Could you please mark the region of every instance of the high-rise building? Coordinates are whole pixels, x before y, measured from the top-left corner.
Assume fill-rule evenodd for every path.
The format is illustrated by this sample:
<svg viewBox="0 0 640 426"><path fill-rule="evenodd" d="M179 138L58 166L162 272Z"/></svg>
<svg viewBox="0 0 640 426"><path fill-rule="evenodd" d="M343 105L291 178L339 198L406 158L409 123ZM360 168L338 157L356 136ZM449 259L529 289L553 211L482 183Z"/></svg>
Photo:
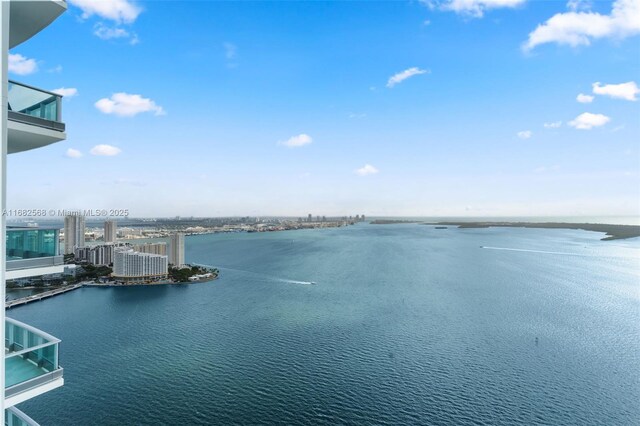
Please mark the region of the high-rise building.
<svg viewBox="0 0 640 426"><path fill-rule="evenodd" d="M5 425L36 425L37 423L18 409L16 405L64 385L63 372L59 362L59 346L60 340L34 327L6 317L4 304L6 279L11 278L16 279L40 275L44 269L52 270L58 267L61 273L64 267L59 260L57 230L37 229L17 229L7 232L5 214L0 216L0 299L2 303L0 322L0 341L4 342L4 361L0 363L0 410L3 414ZM6 166L7 154L36 149L66 139L65 126L61 118L61 96L51 92L8 80L8 60L9 50L28 40L50 24L68 8L65 0L24 1L0 1L0 110L0 210L6 211ZM55 50L63 48L52 41L47 42L51 54L55 56Z"/></svg>
<svg viewBox="0 0 640 426"><path fill-rule="evenodd" d="M85 246L85 217L81 215L66 215L64 222L64 254L70 254L74 253L75 248L81 248Z"/></svg>
<svg viewBox="0 0 640 426"><path fill-rule="evenodd" d="M104 242L116 242L117 236L117 224L114 220L109 220L104 222Z"/></svg>
<svg viewBox="0 0 640 426"><path fill-rule="evenodd" d="M168 268L168 260L167 256L136 252L132 249L116 249L114 254L113 269L113 275L116 280L128 283L149 281L167 278Z"/></svg>
<svg viewBox="0 0 640 426"><path fill-rule="evenodd" d="M149 243L134 245L133 248L136 252L153 254L162 255L167 255L167 243L160 242L158 243Z"/></svg>
<svg viewBox="0 0 640 426"><path fill-rule="evenodd" d="M114 244L105 244L92 247L77 248L74 250L75 260L86 261L94 265L108 265L112 264L115 250L122 246Z"/></svg>
<svg viewBox="0 0 640 426"><path fill-rule="evenodd" d="M184 234L179 232L173 234L170 241L169 262L171 264L175 267L181 267L185 264L184 251Z"/></svg>

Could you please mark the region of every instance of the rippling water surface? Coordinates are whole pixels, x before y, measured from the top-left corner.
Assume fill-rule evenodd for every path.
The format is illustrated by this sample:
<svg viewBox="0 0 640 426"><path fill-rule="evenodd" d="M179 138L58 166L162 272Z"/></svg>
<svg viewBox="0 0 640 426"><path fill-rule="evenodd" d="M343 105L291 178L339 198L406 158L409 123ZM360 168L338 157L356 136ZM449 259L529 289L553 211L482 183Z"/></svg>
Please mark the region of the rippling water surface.
<svg viewBox="0 0 640 426"><path fill-rule="evenodd" d="M339 229L195 236L186 238L187 261L220 267L222 274L218 281L193 285L121 288L87 288L9 311L9 315L43 329L63 340L60 350L66 386L20 405L22 409L43 425L88 425L327 424L397 425L404 424L640 424L640 240L600 242L601 234L571 230L510 229L437 229L422 225L360 225Z"/></svg>

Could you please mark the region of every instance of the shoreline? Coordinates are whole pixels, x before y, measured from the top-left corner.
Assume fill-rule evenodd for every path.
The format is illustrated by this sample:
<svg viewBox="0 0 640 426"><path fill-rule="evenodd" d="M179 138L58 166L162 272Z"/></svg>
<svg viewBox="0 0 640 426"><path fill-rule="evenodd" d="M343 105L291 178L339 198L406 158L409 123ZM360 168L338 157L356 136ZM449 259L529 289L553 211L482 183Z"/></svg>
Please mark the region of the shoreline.
<svg viewBox="0 0 640 426"><path fill-rule="evenodd" d="M456 226L460 229L475 229L495 227L527 228L538 229L562 229L581 230L595 232L606 233L605 237L601 238L601 241L607 241L640 237L640 226L636 225L622 225L608 224L586 223L573 223L551 222L546 223L524 222L439 222L435 223L422 223L425 225L443 225Z"/></svg>
<svg viewBox="0 0 640 426"><path fill-rule="evenodd" d="M146 287L153 286L176 285L189 285L203 283L217 280L219 276L218 275L214 276L215 277L195 281L177 282L172 281L168 282L135 283L129 284L111 282L105 283L92 283L84 284L84 286L89 287L132 287L137 286Z"/></svg>
<svg viewBox="0 0 640 426"><path fill-rule="evenodd" d="M122 287L145 286L143 287L151 286L174 285L187 285L203 283L217 280L220 275L215 275L214 277L193 281L178 282L174 281L166 281L146 283L125 284L121 284L113 282L102 283L88 282L59 286L38 287L30 286L9 288L5 289L8 293L12 291L33 290L42 289L42 291L33 294L29 296L25 296L23 297L39 296L43 293L45 293L74 286L87 287ZM13 300L21 299L23 298L18 298Z"/></svg>
<svg viewBox="0 0 640 426"><path fill-rule="evenodd" d="M475 229L495 227L527 228L540 229L562 229L581 230L595 232L606 233L605 237L601 238L601 241L607 241L640 237L640 225L627 225L615 224L593 223L538 222L478 221L471 222L467 221L446 221L432 222L401 220L374 220L369 224L378 225L407 224L420 224L425 225L440 226L440 229L445 226L457 226L458 229Z"/></svg>

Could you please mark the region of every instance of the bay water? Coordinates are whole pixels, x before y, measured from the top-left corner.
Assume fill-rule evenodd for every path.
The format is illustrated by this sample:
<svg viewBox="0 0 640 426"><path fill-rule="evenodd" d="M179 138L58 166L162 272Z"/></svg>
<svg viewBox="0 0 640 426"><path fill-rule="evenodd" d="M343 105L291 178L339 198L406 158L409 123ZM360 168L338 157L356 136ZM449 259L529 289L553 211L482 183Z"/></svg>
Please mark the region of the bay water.
<svg viewBox="0 0 640 426"><path fill-rule="evenodd" d="M186 261L220 268L220 279L207 283L125 288L86 288L7 311L8 316L29 323L61 339L60 357L66 386L21 404L20 408L43 425L207 425L214 424L361 425L574 424L631 425L640 423L640 240L599 241L603 234L585 231L505 228L474 229L440 228L416 224L386 225L359 224L351 227L264 233L240 233L191 236L186 238Z"/></svg>

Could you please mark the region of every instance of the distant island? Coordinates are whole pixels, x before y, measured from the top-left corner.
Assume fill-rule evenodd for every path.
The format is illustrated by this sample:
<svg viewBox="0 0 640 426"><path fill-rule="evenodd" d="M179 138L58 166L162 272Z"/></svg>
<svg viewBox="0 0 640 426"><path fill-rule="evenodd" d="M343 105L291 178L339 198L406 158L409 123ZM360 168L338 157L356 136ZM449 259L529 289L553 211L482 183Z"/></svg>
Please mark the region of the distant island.
<svg viewBox="0 0 640 426"><path fill-rule="evenodd" d="M437 222L430 225L446 225L457 226L460 228L478 228L501 227L541 228L544 229L573 229L599 232L603 232L607 234L601 241L632 238L640 236L640 226L636 225L597 224L589 223L565 223L559 222L539 223L517 222Z"/></svg>
<svg viewBox="0 0 640 426"><path fill-rule="evenodd" d="M471 222L457 221L435 222L428 222L394 219L384 219L380 220L374 220L369 223L376 225L387 224L401 224L420 223L424 225L437 225L435 229L446 229L447 226L456 226L459 228L479 228L502 227L538 228L543 229L572 229L606 233L607 235L601 239L602 241L640 237L640 226L636 225L603 224L585 223L542 222L538 223L528 222Z"/></svg>
<svg viewBox="0 0 640 426"><path fill-rule="evenodd" d="M175 283L201 282L213 280L217 278L219 274L219 270L215 268L210 268L194 265L186 265L185 267L179 268L170 267L168 273L170 279Z"/></svg>
<svg viewBox="0 0 640 426"><path fill-rule="evenodd" d="M378 219L370 222L370 224L380 225L381 224L410 224L421 223L421 221L402 220L386 219Z"/></svg>

